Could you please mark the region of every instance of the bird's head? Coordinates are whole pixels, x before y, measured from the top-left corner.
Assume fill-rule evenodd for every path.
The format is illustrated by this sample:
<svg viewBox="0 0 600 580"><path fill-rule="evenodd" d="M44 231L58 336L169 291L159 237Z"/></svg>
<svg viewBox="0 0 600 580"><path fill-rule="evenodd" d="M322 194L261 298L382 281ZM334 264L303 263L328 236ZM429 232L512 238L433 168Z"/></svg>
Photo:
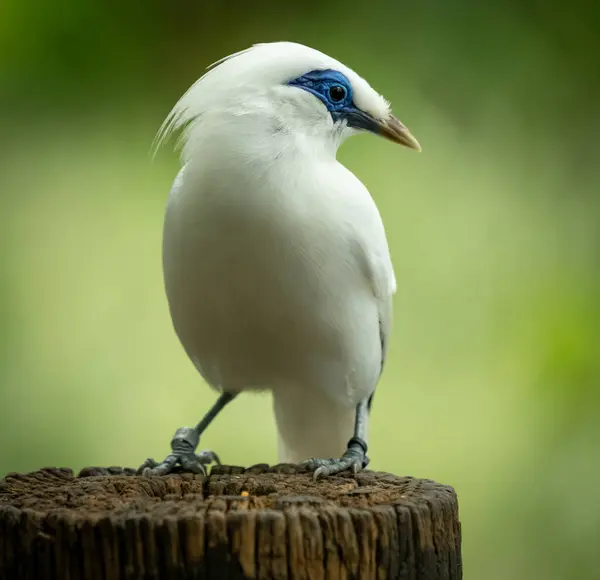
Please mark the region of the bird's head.
<svg viewBox="0 0 600 580"><path fill-rule="evenodd" d="M289 42L276 42L257 45L218 61L181 98L163 124L157 139L158 146L173 132L185 127L183 142L189 142L202 128L203 121L212 113L269 118L274 132L299 132L338 143L355 132L368 131L420 152L420 145L410 132L392 113L388 102L354 71L327 55L303 45Z"/></svg>

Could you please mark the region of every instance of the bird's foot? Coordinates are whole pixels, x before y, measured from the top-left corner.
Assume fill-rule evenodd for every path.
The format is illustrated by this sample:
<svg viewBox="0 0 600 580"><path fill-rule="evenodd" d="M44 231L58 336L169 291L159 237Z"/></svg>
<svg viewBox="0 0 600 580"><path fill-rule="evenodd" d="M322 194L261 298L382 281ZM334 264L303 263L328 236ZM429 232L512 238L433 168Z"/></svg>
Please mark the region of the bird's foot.
<svg viewBox="0 0 600 580"><path fill-rule="evenodd" d="M313 478L315 481L321 477L325 477L343 472L349 470L354 474L367 467L369 460L367 456L367 445L365 441L357 437L353 437L349 442L346 450L342 457L337 459L333 458L329 459L311 458L301 464L302 467L309 471L313 471Z"/></svg>
<svg viewBox="0 0 600 580"><path fill-rule="evenodd" d="M173 472L177 465L180 465L184 471L206 475L207 471L206 466L214 462L220 465L220 458L212 451L208 450L204 450L199 453L194 453L199 441L199 436L194 428L186 427L182 427L177 430L171 442L172 453L167 456L161 463L157 462L153 459L149 458L138 468L137 473L140 475L165 475Z"/></svg>

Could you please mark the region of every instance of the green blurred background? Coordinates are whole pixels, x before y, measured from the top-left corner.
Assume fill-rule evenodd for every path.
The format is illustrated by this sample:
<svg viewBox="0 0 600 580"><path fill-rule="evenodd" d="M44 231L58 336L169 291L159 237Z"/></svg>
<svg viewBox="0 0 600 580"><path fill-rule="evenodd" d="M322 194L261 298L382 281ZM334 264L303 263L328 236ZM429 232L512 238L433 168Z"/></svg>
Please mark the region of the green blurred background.
<svg viewBox="0 0 600 580"><path fill-rule="evenodd" d="M372 468L431 478L456 486L461 501L466 579L600 579L596 549L600 548L600 305L600 148L599 14L595 3L576 0L552 8L545 2L406 1L266 3L187 1L108 2L4 0L0 7L0 323L0 474L48 466L137 465L148 456L163 457L175 427L194 423L214 398L186 358L172 330L162 286L160 252L163 206L179 164L175 154L165 150L152 163L148 152L155 132L175 101L212 61L254 43L286 39L311 45L349 64L386 96L423 145L420 156L370 136L356 137L343 146L338 157L366 183L380 207L387 229L399 284L392 346L373 410ZM215 448L227 463L275 462L275 433L268 396L244 396L228 408L203 439L202 446Z"/></svg>

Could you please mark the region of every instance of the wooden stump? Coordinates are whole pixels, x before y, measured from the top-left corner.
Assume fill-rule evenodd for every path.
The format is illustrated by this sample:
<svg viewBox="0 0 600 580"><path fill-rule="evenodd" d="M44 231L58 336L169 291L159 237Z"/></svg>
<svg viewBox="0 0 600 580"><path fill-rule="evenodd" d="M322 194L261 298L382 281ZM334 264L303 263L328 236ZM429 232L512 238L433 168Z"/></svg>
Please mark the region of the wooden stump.
<svg viewBox="0 0 600 580"><path fill-rule="evenodd" d="M45 469L27 474L10 474L0 481L0 578L10 580L193 579L361 579L454 580L462 577L460 528L457 497L452 488L431 481L368 471L356 475L337 476L315 483L310 476L289 465L248 467L216 466L208 477L186 474L157 477L135 476L133 470L117 468L86 468L76 477L69 469Z"/></svg>

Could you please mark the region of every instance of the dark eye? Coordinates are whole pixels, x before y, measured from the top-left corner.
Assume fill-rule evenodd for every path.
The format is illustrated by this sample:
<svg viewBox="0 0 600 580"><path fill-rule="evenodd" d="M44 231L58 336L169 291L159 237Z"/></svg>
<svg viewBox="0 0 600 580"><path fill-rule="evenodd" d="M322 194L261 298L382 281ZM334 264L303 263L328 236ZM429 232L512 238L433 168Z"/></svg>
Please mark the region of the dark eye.
<svg viewBox="0 0 600 580"><path fill-rule="evenodd" d="M337 103L343 100L346 96L346 90L343 86L339 85L334 85L329 88L329 96L331 101Z"/></svg>

